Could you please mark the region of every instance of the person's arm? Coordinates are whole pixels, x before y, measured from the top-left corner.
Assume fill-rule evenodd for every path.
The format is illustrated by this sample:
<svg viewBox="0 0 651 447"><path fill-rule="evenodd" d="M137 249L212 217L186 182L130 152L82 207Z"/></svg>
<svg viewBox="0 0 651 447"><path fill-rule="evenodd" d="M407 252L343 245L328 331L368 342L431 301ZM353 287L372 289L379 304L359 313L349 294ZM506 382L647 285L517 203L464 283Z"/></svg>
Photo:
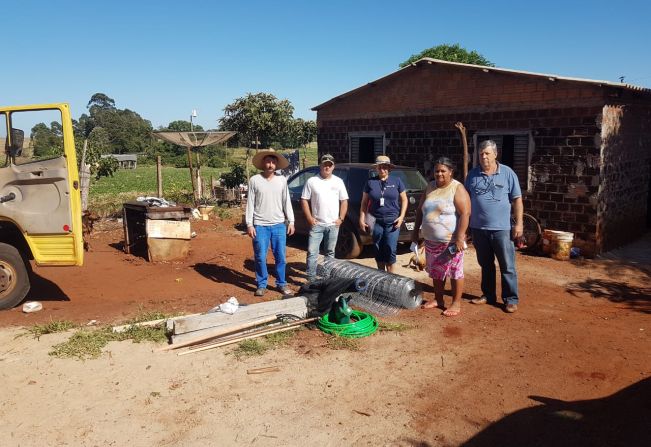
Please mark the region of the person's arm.
<svg viewBox="0 0 651 447"><path fill-rule="evenodd" d="M301 205L302 209L307 221L310 226L311 227L315 226L317 223L315 218L313 217L311 212L309 200L302 198L301 201Z"/></svg>
<svg viewBox="0 0 651 447"><path fill-rule="evenodd" d="M395 228L399 229L401 226L404 220L407 211L408 205L408 200L407 196L406 191L403 190L399 195L400 199L401 209L400 214L396 220L394 222L394 228Z"/></svg>
<svg viewBox="0 0 651 447"><path fill-rule="evenodd" d="M347 213L348 205L348 200L340 200L339 213L337 221L334 223L338 226L340 226L344 221Z"/></svg>
<svg viewBox="0 0 651 447"><path fill-rule="evenodd" d="M512 206L513 212L515 219L515 224L512 230L512 235L515 240L523 235L523 201L521 196L516 198L512 202Z"/></svg>
<svg viewBox="0 0 651 447"><path fill-rule="evenodd" d="M471 209L470 196L465 188L462 184L457 187L454 198L455 209L458 216L457 219L456 229L452 236L451 243L455 244L458 251L463 251L465 248L466 233L468 228Z"/></svg>
<svg viewBox="0 0 651 447"><path fill-rule="evenodd" d="M412 230L411 241L415 243L418 243L420 239L419 236L420 228L422 224L423 216L422 209L428 190L427 190L422 193L417 207L416 214L416 218L413 231Z"/></svg>
<svg viewBox="0 0 651 447"><path fill-rule="evenodd" d="M368 193L363 191L360 209L360 213L359 224L360 230L364 232L368 232L368 226L366 223L366 214L368 206Z"/></svg>
<svg viewBox="0 0 651 447"><path fill-rule="evenodd" d="M247 227L247 234L252 238L256 238L256 233L255 229L253 225L253 215L255 203L255 190L252 180L249 180L248 186L247 197L247 203L245 216L245 220Z"/></svg>
<svg viewBox="0 0 651 447"><path fill-rule="evenodd" d="M294 224L294 220L295 220L292 206L291 202L291 198L288 187L287 182L285 181L283 193L284 196L283 205L284 212L288 222L287 233L290 236L294 234L295 229Z"/></svg>

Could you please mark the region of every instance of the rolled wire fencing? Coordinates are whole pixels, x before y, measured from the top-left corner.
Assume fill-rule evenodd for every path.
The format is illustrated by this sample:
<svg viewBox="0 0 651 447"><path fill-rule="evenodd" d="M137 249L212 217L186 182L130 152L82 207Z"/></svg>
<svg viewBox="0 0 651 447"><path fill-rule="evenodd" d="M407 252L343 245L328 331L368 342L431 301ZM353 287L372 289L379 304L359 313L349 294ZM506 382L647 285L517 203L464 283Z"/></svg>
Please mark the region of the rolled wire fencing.
<svg viewBox="0 0 651 447"><path fill-rule="evenodd" d="M352 294L351 304L372 313L382 316L396 315L403 308L412 309L418 307L422 302L422 292L413 279L379 270L348 261L324 257L317 267L317 275L325 279L330 278L356 279L358 292Z"/></svg>

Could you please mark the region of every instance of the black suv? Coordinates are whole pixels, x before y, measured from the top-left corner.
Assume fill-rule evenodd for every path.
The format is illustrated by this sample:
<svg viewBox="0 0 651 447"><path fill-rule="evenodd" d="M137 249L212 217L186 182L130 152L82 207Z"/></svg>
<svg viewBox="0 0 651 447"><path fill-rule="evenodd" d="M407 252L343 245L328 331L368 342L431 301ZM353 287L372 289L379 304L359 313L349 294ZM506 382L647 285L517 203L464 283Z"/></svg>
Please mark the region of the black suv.
<svg viewBox="0 0 651 447"><path fill-rule="evenodd" d="M342 179L347 189L349 197L348 211L344 222L340 228L336 251L336 258L356 258L361 252L364 245L372 244L371 234L362 233L359 228L359 214L363 189L368 179L376 177L377 173L373 165L362 163L343 163L335 165L334 174ZM410 241L416 215L416 208L421 195L428 183L416 168L397 166L390 171L391 177L399 177L405 185L409 204L405 220L400 230L399 241L404 242ZM320 170L319 166L313 166L298 172L288 179L288 185L295 217L295 229L298 234L308 235L310 230L301 207L301 196L304 185L311 176L318 175Z"/></svg>

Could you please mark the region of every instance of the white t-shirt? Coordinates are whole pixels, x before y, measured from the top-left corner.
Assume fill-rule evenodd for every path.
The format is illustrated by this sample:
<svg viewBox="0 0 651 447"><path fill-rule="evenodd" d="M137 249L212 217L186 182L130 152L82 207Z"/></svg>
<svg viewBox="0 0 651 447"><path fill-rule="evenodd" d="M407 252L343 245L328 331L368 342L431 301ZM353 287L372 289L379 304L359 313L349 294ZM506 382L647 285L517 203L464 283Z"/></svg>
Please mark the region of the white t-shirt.
<svg viewBox="0 0 651 447"><path fill-rule="evenodd" d="M311 202L311 211L318 224L323 225L334 225L336 221L339 217L340 201L344 200L348 200L349 197L342 179L334 175L327 179L322 178L320 174L309 178L303 189L301 198Z"/></svg>

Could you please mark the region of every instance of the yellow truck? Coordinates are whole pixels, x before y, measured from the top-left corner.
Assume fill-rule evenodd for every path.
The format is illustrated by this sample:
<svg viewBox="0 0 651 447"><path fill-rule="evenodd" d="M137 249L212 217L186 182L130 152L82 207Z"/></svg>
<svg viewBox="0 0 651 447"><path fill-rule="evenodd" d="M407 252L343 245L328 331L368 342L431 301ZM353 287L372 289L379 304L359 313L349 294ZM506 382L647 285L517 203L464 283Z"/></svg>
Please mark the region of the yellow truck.
<svg viewBox="0 0 651 447"><path fill-rule="evenodd" d="M0 170L0 309L10 308L20 303L29 292L32 273L32 264L39 266L82 266L84 253L83 247L81 198L72 122L69 105L60 103L22 106L0 107L0 142L5 148L5 161Z"/></svg>

